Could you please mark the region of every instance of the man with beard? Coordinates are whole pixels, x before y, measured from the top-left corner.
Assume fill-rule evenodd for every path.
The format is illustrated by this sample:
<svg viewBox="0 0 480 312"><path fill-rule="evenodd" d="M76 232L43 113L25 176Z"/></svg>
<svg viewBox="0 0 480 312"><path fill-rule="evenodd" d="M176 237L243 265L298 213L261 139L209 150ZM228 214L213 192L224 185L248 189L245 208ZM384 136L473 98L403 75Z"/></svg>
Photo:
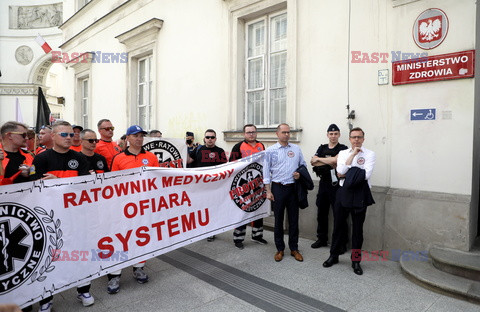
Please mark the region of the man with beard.
<svg viewBox="0 0 480 312"><path fill-rule="evenodd" d="M229 161L233 161L252 155L261 151L265 150L263 143L257 141L257 129L255 125L251 124L248 124L243 127L244 137L244 141L237 143L232 149ZM261 218L252 222L252 241L261 244L267 244L267 241L263 237L263 219ZM235 246L240 249L244 248L243 242L245 238L246 232L246 228L247 224L234 228L233 238Z"/></svg>
<svg viewBox="0 0 480 312"><path fill-rule="evenodd" d="M115 156L123 150L113 141L114 129L115 129L112 124L110 120L106 119L101 119L97 124L98 131L100 135L100 140L95 148L94 152L99 154L105 157L105 158L110 169L111 167L112 161Z"/></svg>

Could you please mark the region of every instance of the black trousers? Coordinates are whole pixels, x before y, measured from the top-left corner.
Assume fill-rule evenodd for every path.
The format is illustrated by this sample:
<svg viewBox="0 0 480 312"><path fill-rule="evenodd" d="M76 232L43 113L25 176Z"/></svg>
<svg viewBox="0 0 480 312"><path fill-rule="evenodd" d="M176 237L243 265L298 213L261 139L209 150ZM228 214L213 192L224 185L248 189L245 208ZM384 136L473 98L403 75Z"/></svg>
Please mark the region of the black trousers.
<svg viewBox="0 0 480 312"><path fill-rule="evenodd" d="M295 184L283 185L272 182L271 189L275 200L272 203L275 218L274 233L274 239L276 247L278 251L283 251L285 247L283 226L284 222L284 215L285 209L287 210L289 238L288 244L291 251L298 250L299 229L298 226L299 210L298 201L295 192Z"/></svg>
<svg viewBox="0 0 480 312"><path fill-rule="evenodd" d="M330 255L338 257L340 253L341 247L343 242L342 237L343 233L345 233L347 224L346 221L350 213L352 220L352 259L358 259L358 255L356 253L362 248L363 242L363 224L365 220L366 214L366 206L362 209L356 209L343 207L339 201L336 201L334 208L334 227L331 247L330 251Z"/></svg>
<svg viewBox="0 0 480 312"><path fill-rule="evenodd" d="M317 212L317 239L323 242L328 243L328 230L329 224L328 219L330 208L331 206L333 211L336 200L336 193L340 186L338 185L333 186L331 182L327 181L320 180L319 185L319 189L316 200ZM348 230L346 231L343 237L344 242L344 246L348 241ZM345 225L345 229L347 229L346 223Z"/></svg>
<svg viewBox="0 0 480 312"><path fill-rule="evenodd" d="M252 222L252 238L263 238L263 219L259 219ZM233 235L233 239L235 243L244 241L246 234L246 230L247 224L245 224L236 228L235 229Z"/></svg>

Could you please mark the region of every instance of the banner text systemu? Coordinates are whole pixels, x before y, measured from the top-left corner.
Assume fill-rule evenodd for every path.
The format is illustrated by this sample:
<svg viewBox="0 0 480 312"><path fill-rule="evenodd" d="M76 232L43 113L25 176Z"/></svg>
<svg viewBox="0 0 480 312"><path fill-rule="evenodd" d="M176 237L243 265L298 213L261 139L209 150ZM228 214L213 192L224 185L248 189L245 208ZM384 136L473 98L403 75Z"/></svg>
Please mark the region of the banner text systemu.
<svg viewBox="0 0 480 312"><path fill-rule="evenodd" d="M41 181L5 186L0 189L0 303L30 304L50 295L78 285L87 281L189 244L212 235L226 231L257 219L269 216L270 206L262 180L262 168L264 152L233 162L218 166L193 169L173 168L139 168L96 175ZM14 242L21 247L12 248ZM77 258L70 255L84 255Z"/></svg>

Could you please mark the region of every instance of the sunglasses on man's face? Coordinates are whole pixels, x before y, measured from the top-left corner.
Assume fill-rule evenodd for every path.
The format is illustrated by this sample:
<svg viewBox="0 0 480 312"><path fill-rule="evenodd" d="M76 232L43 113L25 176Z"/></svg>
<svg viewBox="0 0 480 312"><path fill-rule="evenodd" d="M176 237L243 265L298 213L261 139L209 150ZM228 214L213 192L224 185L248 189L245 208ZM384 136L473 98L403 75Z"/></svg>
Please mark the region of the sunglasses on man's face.
<svg viewBox="0 0 480 312"><path fill-rule="evenodd" d="M90 143L98 143L99 141L99 139L82 139L89 142Z"/></svg>
<svg viewBox="0 0 480 312"><path fill-rule="evenodd" d="M70 138L73 138L75 134L76 133L72 133L60 132L62 133L58 133L61 137L66 138L68 136L70 136Z"/></svg>
<svg viewBox="0 0 480 312"><path fill-rule="evenodd" d="M21 136L25 139L27 137L27 133L25 132L8 132L12 134L17 134Z"/></svg>
<svg viewBox="0 0 480 312"><path fill-rule="evenodd" d="M113 127L109 127L99 128L107 131L111 131L110 130L112 131L116 128L112 126Z"/></svg>
<svg viewBox="0 0 480 312"><path fill-rule="evenodd" d="M217 137L213 136L205 136L206 139L214 139Z"/></svg>

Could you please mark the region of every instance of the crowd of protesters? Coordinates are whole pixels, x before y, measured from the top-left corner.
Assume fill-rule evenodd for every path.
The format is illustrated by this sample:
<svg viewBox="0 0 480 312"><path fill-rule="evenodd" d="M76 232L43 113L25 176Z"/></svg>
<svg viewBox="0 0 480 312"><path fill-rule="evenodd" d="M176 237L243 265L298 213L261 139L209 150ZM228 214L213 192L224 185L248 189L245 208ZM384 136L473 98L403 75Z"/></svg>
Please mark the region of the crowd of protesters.
<svg viewBox="0 0 480 312"><path fill-rule="evenodd" d="M41 127L38 135L25 124L13 121L5 122L0 129L0 185L4 185L31 181L79 176L146 166L160 166L157 156L143 148L145 135L161 139L162 133L158 130L144 131L139 125L131 125L117 143L113 139L115 127L109 119L100 119L97 124L97 132L63 121ZM346 251L347 237L346 218L351 212L353 221L352 244L352 267L355 274L359 275L363 273L358 257L354 253L361 249L363 241L363 223L367 206L374 202L369 189L369 179L375 163L375 153L362 147L365 132L359 128L350 129L349 137L352 148L339 144L340 129L333 123L327 130L328 144L320 146L311 163L320 179L319 193L317 197L318 215L317 240L311 248L327 247L328 223L328 211L332 205L334 212L334 228L330 256L322 265L327 268L338 263L338 255ZM273 259L278 262L283 259L285 246L283 228L285 210L288 216L289 232L288 246L295 260L302 262L303 258L298 249L298 208L306 208L306 191L298 190L298 181L303 188L314 189L300 146L290 143L290 128L288 124L280 124L276 131L278 142L267 149L257 138L257 127L251 123L243 127L244 139L233 147L229 159L224 150L216 145L217 135L214 129L206 129L202 145L195 143L194 133L187 130L185 140L188 152L187 167L197 167L214 166L245 157L266 150L263 168L263 182L265 186L267 199L271 201L275 219L274 238L277 251ZM77 298L85 307L94 304L94 299L90 293L90 282L77 286ZM114 295L120 291L120 276L122 269L108 274L107 292ZM261 244L268 244L263 237L263 219L252 222L252 241ZM144 269L145 261L133 265L132 273L135 280L142 285L150 279ZM239 250L244 248L243 242L246 235L246 225L235 228L233 235L233 243ZM40 312L51 311L53 295L40 300ZM360 194L362 198L361 205L357 207L351 198ZM352 183L360 185L359 189L351 188ZM335 194L339 194L341 200L335 200ZM216 236L209 236L208 241L213 241ZM33 310L30 305L22 311ZM349 187L342 187L345 180Z"/></svg>

